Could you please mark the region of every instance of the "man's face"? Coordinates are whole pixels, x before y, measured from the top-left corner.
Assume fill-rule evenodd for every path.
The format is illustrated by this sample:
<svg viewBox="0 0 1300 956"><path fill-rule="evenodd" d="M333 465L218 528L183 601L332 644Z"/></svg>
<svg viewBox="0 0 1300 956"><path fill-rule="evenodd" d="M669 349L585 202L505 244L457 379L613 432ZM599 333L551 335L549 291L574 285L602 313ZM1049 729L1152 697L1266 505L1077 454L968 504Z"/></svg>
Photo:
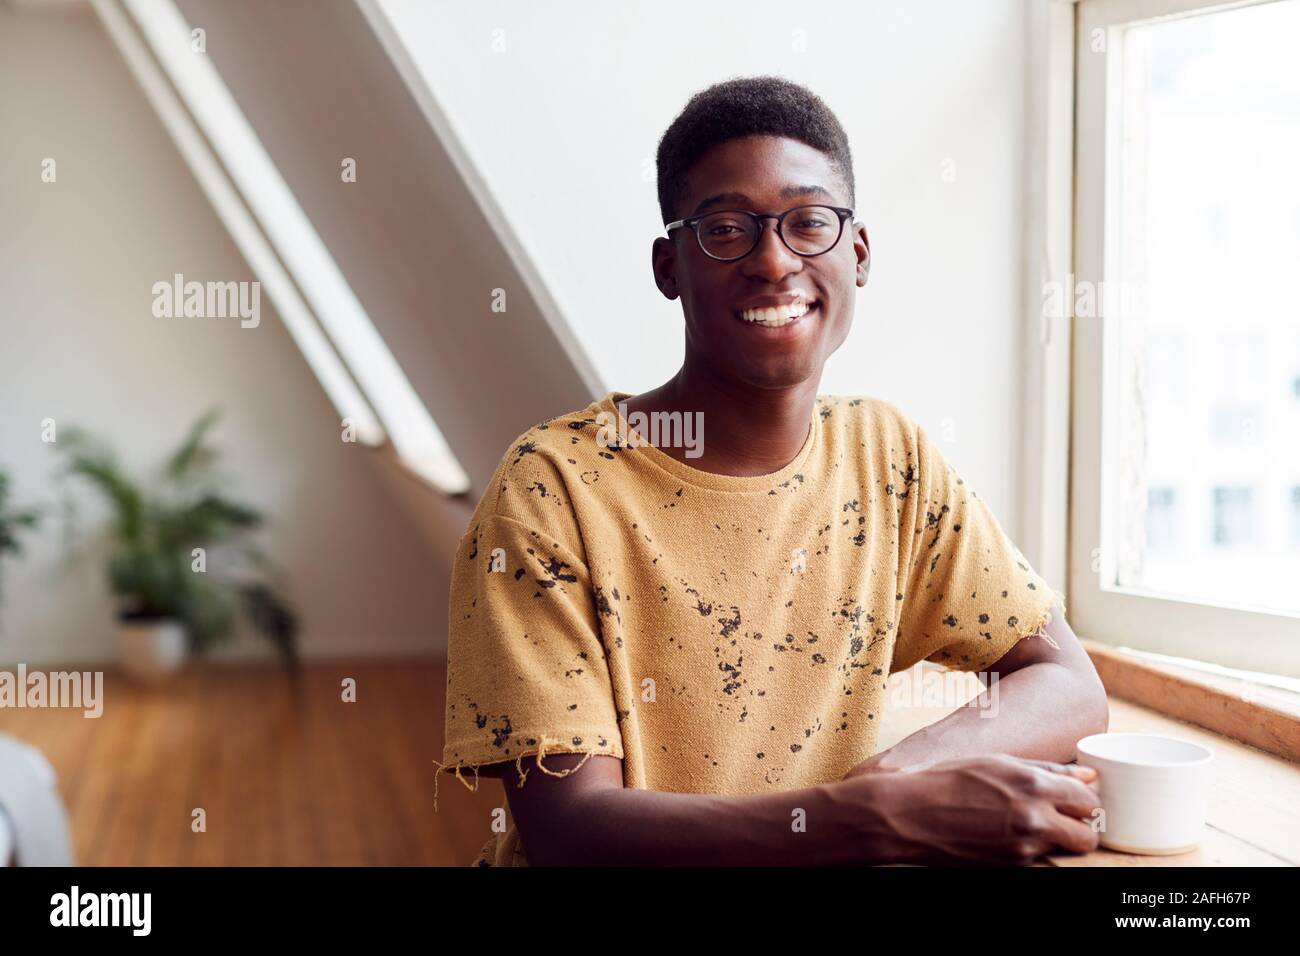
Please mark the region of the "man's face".
<svg viewBox="0 0 1300 956"><path fill-rule="evenodd" d="M719 378L757 388L779 389L818 379L825 361L846 339L853 319L856 287L865 285L870 252L865 227L848 220L835 247L815 257L800 256L785 245L775 231L775 220L767 219L753 251L737 261L719 261L706 255L690 229L678 229L654 242L653 263L657 284L668 298L682 297L686 326L688 362L709 367ZM730 208L777 214L804 203L849 207L844 185L825 153L784 136L750 136L722 143L705 154L686 175L688 187L676 212L679 219ZM813 307L785 326L769 327L742 319L740 310L750 305L768 305L799 292Z"/></svg>

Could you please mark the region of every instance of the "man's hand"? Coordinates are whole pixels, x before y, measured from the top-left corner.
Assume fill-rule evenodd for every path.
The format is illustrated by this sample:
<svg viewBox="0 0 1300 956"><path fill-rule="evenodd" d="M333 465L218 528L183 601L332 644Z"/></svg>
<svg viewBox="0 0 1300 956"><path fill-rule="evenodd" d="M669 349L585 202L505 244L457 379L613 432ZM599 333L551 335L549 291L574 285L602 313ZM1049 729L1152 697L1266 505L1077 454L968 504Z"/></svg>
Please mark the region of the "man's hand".
<svg viewBox="0 0 1300 956"><path fill-rule="evenodd" d="M915 771L888 774L879 811L892 837L901 844L903 861L924 864L1027 864L1046 853L1059 848L1078 853L1093 851L1099 845L1099 833L1089 824L1100 804L1097 794L1088 784L1096 778L1096 771L1088 767L1000 755L947 760ZM869 771L857 776L874 777Z"/></svg>

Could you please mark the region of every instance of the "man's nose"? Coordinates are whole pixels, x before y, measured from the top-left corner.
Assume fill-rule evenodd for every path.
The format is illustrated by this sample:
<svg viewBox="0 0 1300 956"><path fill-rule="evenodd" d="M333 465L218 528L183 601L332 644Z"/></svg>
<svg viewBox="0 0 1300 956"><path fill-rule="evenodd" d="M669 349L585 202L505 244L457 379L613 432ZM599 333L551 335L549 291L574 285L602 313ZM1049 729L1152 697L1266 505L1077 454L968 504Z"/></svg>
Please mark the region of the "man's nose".
<svg viewBox="0 0 1300 956"><path fill-rule="evenodd" d="M745 273L762 277L775 282L791 272L800 269L801 257L788 248L778 233L776 219L765 219L760 221L760 233L755 247L747 258Z"/></svg>

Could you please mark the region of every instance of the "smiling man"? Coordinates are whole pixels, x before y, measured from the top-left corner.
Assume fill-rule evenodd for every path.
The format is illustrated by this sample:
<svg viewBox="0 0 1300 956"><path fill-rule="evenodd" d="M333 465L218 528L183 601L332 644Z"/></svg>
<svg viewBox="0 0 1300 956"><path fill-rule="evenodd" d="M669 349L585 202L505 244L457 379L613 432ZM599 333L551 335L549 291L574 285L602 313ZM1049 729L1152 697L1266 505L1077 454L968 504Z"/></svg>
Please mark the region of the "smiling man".
<svg viewBox="0 0 1300 956"><path fill-rule="evenodd" d="M686 344L684 365L664 385L638 396L614 391L587 408L540 423L521 435L502 459L459 544L452 577L444 770L502 777L510 809L478 857L485 866L530 863L723 864L1026 862L1056 848L1082 852L1097 846L1090 772L1071 766L1078 738L1107 728L1106 694L1066 620L1062 598L1034 571L986 505L949 465L927 433L896 407L878 398L819 396L822 367L850 333L857 289L867 284L871 249L855 203L851 153L841 125L819 97L788 80L762 77L725 81L694 96L664 135L658 150L659 198L667 235L653 241L653 276L662 295L682 301ZM889 675L923 661L996 676L997 708L965 707L884 751L877 747ZM697 417L706 427L699 447L607 440L654 416Z"/></svg>

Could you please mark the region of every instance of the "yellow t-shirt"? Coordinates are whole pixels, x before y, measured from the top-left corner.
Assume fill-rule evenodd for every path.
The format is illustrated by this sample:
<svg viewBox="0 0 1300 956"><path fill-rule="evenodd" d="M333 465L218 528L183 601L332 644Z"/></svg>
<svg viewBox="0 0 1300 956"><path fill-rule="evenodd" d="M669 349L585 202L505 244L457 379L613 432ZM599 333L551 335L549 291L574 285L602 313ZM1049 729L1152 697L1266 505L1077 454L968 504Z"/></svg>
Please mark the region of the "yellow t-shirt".
<svg viewBox="0 0 1300 956"><path fill-rule="evenodd" d="M499 465L458 544L451 581L445 748L441 767L468 784L475 767L527 757L570 752L622 757L625 786L686 793L740 794L798 788L835 780L875 752L888 675L925 659L962 671L986 670L1023 637L1036 633L1062 596L1033 570L984 502L954 471L925 431L889 402L873 398L817 397L805 445L786 467L769 475L733 478L696 469L638 438L616 406L631 394L612 392L584 409L537 424L518 437ZM491 834L476 864L521 865L525 856L507 806L505 832Z"/></svg>

